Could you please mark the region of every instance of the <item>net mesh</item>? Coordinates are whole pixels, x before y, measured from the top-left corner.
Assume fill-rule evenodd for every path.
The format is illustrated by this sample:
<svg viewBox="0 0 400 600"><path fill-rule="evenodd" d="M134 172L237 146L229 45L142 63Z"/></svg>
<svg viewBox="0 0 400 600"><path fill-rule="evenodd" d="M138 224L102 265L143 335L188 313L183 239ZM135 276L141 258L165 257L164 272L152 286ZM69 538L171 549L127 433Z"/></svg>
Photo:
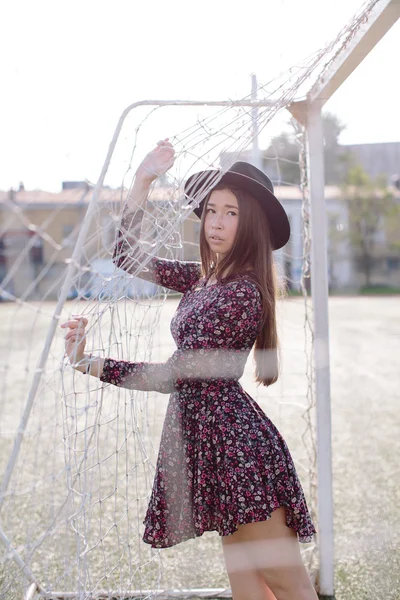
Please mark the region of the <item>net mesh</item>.
<svg viewBox="0 0 400 600"><path fill-rule="evenodd" d="M348 43L374 3L369 3L331 43L299 65L258 87L258 106L251 105L249 97L223 106L142 105L126 113L104 181L56 194L23 191L1 194L1 335L6 359L1 362L2 378L0 409L0 472L4 473L0 520L2 534L0 587L7 598L19 597L33 580L38 582L38 590L48 597L58 591L84 598L112 592L122 598L137 590L148 596L161 589L228 588L218 536L212 533L161 552L153 550L141 542L142 524L152 484L160 435L167 404L165 395L110 387L74 371L64 357L64 341L53 325L78 313L89 317L86 349L94 354L134 361L164 361L175 351L169 324L180 297L142 278L150 256L199 261L198 237L199 223L182 193L182 182L192 173L209 168L227 168L238 159L255 160L253 141L256 130L262 150L257 158L274 183L276 194L289 210L292 220L292 236L289 244L275 255L281 278L303 293L303 299L279 302L278 313L284 372L274 387L261 389L254 385L252 359L247 364L242 385L280 429L290 448L316 525L316 498L313 382L311 365L312 321L307 296L310 242L305 132L299 125L287 133L299 150L299 158L291 162L301 183L287 179L287 159L271 138L271 131L282 126L282 111L325 70L339 49ZM140 238L137 242L142 258L135 273L128 275L112 263L116 229L136 171L150 140L162 137L165 131L176 150L174 167L153 185L147 203ZM308 567L316 568L316 549L313 543L302 550ZM67 279L68 297L58 299ZM84 239L78 237L83 224L88 225ZM29 396L33 407L26 411Z"/></svg>

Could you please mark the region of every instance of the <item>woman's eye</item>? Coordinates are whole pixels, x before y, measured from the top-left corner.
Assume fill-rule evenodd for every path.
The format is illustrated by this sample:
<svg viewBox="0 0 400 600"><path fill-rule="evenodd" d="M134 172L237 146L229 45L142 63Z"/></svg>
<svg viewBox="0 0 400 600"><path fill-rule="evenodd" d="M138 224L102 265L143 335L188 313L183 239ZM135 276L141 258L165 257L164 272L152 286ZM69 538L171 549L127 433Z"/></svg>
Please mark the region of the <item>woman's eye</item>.
<svg viewBox="0 0 400 600"><path fill-rule="evenodd" d="M237 213L233 211L229 211L228 214L231 214L235 216L237 215ZM211 211L215 212L214 209L210 208L208 208L206 212L210 212Z"/></svg>

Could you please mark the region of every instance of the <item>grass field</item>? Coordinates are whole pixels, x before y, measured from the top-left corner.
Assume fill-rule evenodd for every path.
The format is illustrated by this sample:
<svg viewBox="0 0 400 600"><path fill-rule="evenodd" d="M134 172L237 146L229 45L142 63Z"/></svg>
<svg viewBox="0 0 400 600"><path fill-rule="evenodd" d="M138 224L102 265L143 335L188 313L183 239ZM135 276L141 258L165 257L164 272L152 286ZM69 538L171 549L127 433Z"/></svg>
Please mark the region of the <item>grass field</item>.
<svg viewBox="0 0 400 600"><path fill-rule="evenodd" d="M116 587L227 587L218 535L211 533L159 553L150 550L140 539L141 518L146 507L162 423L169 397L163 394L137 395L132 403L127 393L109 389L102 392L97 380L66 372L62 380L58 376L63 343L62 334L57 334L35 404L0 519L4 531L44 585L58 590L85 585L104 589ZM400 300L396 297L330 298L330 303L333 461L336 600L398 600L400 596L400 373ZM283 359L283 377L269 390L259 390L252 381L252 365L249 359L241 385L255 398L284 435L294 458L307 495L309 490L307 458L308 431L304 416L307 406L306 358L304 351L304 307L302 299L292 298L279 305ZM3 369L0 402L0 473L4 471L25 402L36 360L42 348L54 306L48 302L40 313L7 303L0 305L1 348ZM176 298L165 302L155 334L153 360L165 360L175 349L168 326L177 304ZM18 599L23 580L9 561L3 579L16 578L4 597ZM117 322L128 351L135 346L127 333L138 318L129 314L129 308ZM76 304L67 304L62 317L78 310ZM150 328L156 313L144 309ZM90 404L85 389L91 387Z"/></svg>

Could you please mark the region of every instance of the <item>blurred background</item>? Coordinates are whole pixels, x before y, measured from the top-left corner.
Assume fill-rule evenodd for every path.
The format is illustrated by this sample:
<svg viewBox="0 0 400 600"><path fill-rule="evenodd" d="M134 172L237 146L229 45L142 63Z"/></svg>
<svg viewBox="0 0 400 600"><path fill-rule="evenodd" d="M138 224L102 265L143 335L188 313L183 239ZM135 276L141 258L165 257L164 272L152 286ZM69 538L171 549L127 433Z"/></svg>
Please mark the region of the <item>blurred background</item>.
<svg viewBox="0 0 400 600"><path fill-rule="evenodd" d="M4 29L0 40L2 89L0 120L0 233L0 282L12 268L15 259L31 240L29 253L17 276L10 277L5 289L16 296L26 280L34 281L49 261L55 247L61 252L46 279L49 284L59 276L72 249L119 116L128 105L139 100L226 100L250 97L253 74L261 91L282 72L314 54L346 26L361 3L357 0L329 2L280 0L274 4L252 0L238 11L228 2L203 2L197 8L182 1L142 3L119 0L113 3L71 2L65 5L44 0L34 4L22 1L2 5ZM400 288L400 228L398 211L400 180L400 120L398 116L399 79L397 75L400 23L395 24L324 107L326 201L329 236L329 284L331 292L397 292ZM277 193L290 215L292 226L292 245L280 262L291 292L298 290L301 272L301 213L298 153L288 112L283 111L258 133L259 163L279 187ZM135 161L151 149L158 138L172 137L186 125L185 108L163 118L150 120L135 147ZM197 221L188 219L182 230L183 259L198 260ZM31 297L56 297L43 282L41 291L33 284ZM113 237L113 223L103 215L102 235ZM111 267L110 261L96 267L105 275ZM229 152L219 160L222 167L229 165ZM96 296L98 284L83 293ZM26 219L15 213L15 206L21 206ZM122 181L112 180L108 185L116 189ZM46 232L32 240L37 227ZM251 156L251 150L240 155L247 161ZM376 190L382 191L383 199L377 197Z"/></svg>
<svg viewBox="0 0 400 600"><path fill-rule="evenodd" d="M277 304L284 372L272 390L255 388L251 364L244 375L246 388L282 432L292 452L315 519L317 510L313 310L310 297L310 233L307 195L303 194L298 127L284 106L273 115L261 107L257 114L258 136L252 139L252 110L213 111L210 107L141 107L128 115L100 194L61 315L56 312L56 303L119 116L132 103L144 100L225 101L269 97L285 79L321 55L320 71L335 55L319 52L345 28L362 5L359 0L278 0L274 3L252 0L238 5L226 0L152 2L72 0L68 3L19 1L2 3L0 129L0 349L2 353L0 401L0 471L5 473L35 381L42 376L23 437L20 455L14 462L1 517L5 533L46 590L63 589L68 594L127 588L228 587L217 535L206 535L159 554L144 547L140 537L141 521L150 489L166 404L159 396L100 386L94 378L79 378L65 360L62 336L54 334L54 323L75 313L86 313L91 323L88 340L95 353L134 360L166 360L176 347L168 326L181 296L114 267L115 228L138 162L162 138L169 137L177 149L176 166L152 188L141 231L150 251L164 257L199 261L199 220L188 212L180 185L186 174L207 166L227 168L237 159L253 161L269 175L291 221L291 240L275 257L289 297ZM400 54L400 24L396 23L324 106L323 118L329 300L331 387L321 401L331 405L336 599L341 600L399 600L400 580L398 361L400 337L400 139L398 58ZM20 600L28 580L3 544L0 549L0 597ZM308 566L315 564L317 544L302 550ZM313 82L307 77L295 98L303 98ZM36 364L47 344L43 372Z"/></svg>

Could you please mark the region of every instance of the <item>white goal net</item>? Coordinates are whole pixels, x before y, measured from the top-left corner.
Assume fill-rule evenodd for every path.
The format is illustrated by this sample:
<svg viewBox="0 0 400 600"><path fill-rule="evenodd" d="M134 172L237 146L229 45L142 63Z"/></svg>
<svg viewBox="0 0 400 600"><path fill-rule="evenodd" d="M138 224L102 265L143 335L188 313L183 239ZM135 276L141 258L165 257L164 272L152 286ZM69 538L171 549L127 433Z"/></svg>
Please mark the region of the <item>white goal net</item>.
<svg viewBox="0 0 400 600"><path fill-rule="evenodd" d="M277 136L289 117L284 111L320 75L339 48L349 41L367 13L360 12L335 40L302 63L257 88L257 97L205 105L181 102L141 104L127 111L116 134L97 186L91 184L57 194L22 190L0 193L0 320L2 349L0 403L0 595L8 599L21 598L27 590L48 598L153 597L161 590L210 590L210 595L228 587L218 535L211 533L160 552L142 543L143 522L155 470L155 463L168 396L102 385L98 379L73 371L64 355L64 339L57 325L76 313L88 317L87 350L99 356L138 361L164 361L175 351L169 324L180 297L140 277L150 256L184 260L199 260L199 221L185 199L182 184L190 174L209 168L228 169L236 159L256 162L273 180L277 197L282 201L292 219L292 236L289 244L275 255L280 276L294 295L278 304L278 320L284 372L272 388L255 387L253 360L248 359L242 384L281 431L292 453L316 525L315 423L311 357L312 319L307 298L310 241L304 130L287 126L287 141L299 150L293 160L284 155ZM169 136L178 157L172 169L152 186L138 243L142 258L136 273L128 275L112 262L116 230L123 207L130 190L137 165L158 139ZM303 547L305 562L311 570L317 568L315 543Z"/></svg>

